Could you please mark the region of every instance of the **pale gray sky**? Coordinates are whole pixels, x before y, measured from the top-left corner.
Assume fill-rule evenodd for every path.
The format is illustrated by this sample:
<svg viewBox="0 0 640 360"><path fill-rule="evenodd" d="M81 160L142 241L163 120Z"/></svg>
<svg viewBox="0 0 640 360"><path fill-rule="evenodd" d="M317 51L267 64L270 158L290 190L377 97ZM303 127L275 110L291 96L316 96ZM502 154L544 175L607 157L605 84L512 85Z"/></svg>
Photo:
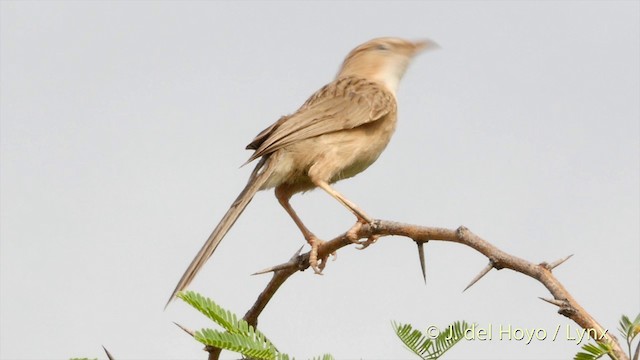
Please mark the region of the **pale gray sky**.
<svg viewBox="0 0 640 360"><path fill-rule="evenodd" d="M413 63L399 87L400 119L395 137L375 166L336 187L374 217L432 226L455 227L463 224L505 251L535 262L552 261L572 253L576 256L555 272L571 293L602 324L614 332L621 314L635 315L640 308L640 68L640 2L631 1L280 2L173 2L167 1L1 2L1 247L0 358L5 359L61 359L76 356L105 358L99 345L104 345L119 359L204 359L203 348L171 322L196 329L210 324L179 300L163 311L164 303L189 262L245 183L251 167L239 168L250 153L242 149L255 135L280 116L294 111L312 92L331 80L345 55L355 46L377 36L428 37L440 43L443 50L422 54ZM340 359L412 358L393 334L390 321L410 322L421 328L467 319L480 325L552 330L578 327L536 297L550 295L538 282L507 270L492 273L464 294L460 291L488 260L461 245L433 242L427 245L428 285L422 283L414 243L402 238L385 238L364 252L344 248L320 277L308 271L294 275L283 287L261 315L260 326L280 348L301 359L328 352ZM304 241L271 192L258 194L191 287L242 316L269 278L250 276L252 272L286 260ZM580 349L563 334L559 339L532 342L500 340L463 342L446 355L445 359L569 359ZM321 191L294 197L293 204L315 234L329 239L352 225L354 217Z"/></svg>

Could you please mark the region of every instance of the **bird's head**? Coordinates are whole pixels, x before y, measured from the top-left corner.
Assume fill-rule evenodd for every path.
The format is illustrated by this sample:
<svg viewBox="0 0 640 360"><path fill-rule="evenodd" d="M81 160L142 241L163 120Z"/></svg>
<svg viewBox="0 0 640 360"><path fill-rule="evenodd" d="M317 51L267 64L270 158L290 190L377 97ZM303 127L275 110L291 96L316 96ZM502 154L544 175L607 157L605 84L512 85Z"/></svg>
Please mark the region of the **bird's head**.
<svg viewBox="0 0 640 360"><path fill-rule="evenodd" d="M381 83L390 91L395 94L400 80L404 74L412 58L419 53L427 49L433 49L439 47L436 43L430 40L423 40L414 42L398 38L377 38L360 45L351 51L344 61L337 77L354 76L366 78Z"/></svg>

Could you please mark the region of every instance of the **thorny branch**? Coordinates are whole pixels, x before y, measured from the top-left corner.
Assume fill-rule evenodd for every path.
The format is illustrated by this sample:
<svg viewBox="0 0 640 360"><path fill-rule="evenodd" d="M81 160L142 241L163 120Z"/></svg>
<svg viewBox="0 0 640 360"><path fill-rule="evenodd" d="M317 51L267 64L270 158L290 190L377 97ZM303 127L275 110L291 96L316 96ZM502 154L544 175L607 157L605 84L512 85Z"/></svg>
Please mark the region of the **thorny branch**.
<svg viewBox="0 0 640 360"><path fill-rule="evenodd" d="M612 346L614 359L628 360L627 356L614 335L608 333L572 296L552 273L553 269L567 260L570 256L553 262L549 264L545 262L539 264L535 264L504 252L478 236L463 226L456 229L451 229L419 226L383 220L375 220L372 225L366 225L360 228L357 235L359 239L366 239L374 235L387 236L392 235L408 237L417 243L420 250L427 241L446 241L459 243L470 247L484 255L489 259L489 263L471 283L465 290L471 286L492 269L500 270L507 268L535 279L544 285L553 296L553 299L541 299L551 304L559 307L558 313L572 320L582 328L597 333L595 341ZM259 316L281 285L292 275L309 267L309 253L301 254L299 250L289 261L257 273L258 274L273 272L273 276L254 304L245 315L244 319L253 326L257 326ZM354 243L347 238L347 233L344 233L325 243L318 249L318 259ZM217 360L221 350L210 346L205 348L209 353L209 360Z"/></svg>

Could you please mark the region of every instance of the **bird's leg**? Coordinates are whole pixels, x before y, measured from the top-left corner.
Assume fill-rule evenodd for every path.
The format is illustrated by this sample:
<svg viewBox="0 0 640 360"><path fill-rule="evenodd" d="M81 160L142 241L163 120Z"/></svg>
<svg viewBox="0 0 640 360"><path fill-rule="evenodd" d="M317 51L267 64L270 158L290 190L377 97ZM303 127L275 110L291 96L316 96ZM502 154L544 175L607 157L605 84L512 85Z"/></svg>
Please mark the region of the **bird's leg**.
<svg viewBox="0 0 640 360"><path fill-rule="evenodd" d="M318 248L325 242L318 238L306 227L290 204L289 201L292 195L285 187L276 187L275 194L278 200L281 205L293 220L302 233L305 239L311 247L311 250L309 260L310 265L316 274L322 274L322 270L325 268L327 259L331 255L335 256L336 253L328 254L319 259L318 258Z"/></svg>
<svg viewBox="0 0 640 360"><path fill-rule="evenodd" d="M337 200L357 217L358 221L363 224L370 224L373 220L362 210L356 205L347 199L341 194L332 188L327 182L320 180L312 180L315 185L321 188Z"/></svg>
<svg viewBox="0 0 640 360"><path fill-rule="evenodd" d="M356 216L357 221L352 228L347 231L347 238L354 243L361 245L358 249L363 249L376 242L380 235L373 235L363 242L358 241L358 233L363 224L370 224L373 222L372 218L368 215L356 205L347 199L341 194L332 188L327 182L320 180L312 180L315 185L321 188L338 201Z"/></svg>

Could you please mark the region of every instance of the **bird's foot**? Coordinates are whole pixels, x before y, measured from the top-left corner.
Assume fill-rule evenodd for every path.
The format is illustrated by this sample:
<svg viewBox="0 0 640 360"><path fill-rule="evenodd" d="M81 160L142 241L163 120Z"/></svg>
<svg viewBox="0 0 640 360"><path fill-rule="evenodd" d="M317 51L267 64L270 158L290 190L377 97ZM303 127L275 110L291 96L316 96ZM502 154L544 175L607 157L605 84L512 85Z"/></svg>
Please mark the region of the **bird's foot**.
<svg viewBox="0 0 640 360"><path fill-rule="evenodd" d="M380 235L371 235L367 240L359 242L360 247L357 247L358 250L362 250L375 243L379 239Z"/></svg>
<svg viewBox="0 0 640 360"><path fill-rule="evenodd" d="M364 220L359 219L353 227L347 231L346 236L351 242L355 244L360 245L357 249L361 250L366 248L376 242L380 236L378 235L371 235L368 239L363 241L359 241L359 237L358 234L363 225L368 223Z"/></svg>
<svg viewBox="0 0 640 360"><path fill-rule="evenodd" d="M321 240L314 236L307 239L308 242L311 247L309 259L310 267L314 270L315 274L322 275L322 272L326 265L329 256L333 256L335 261L338 255L334 252L326 255L318 259L318 250L321 245L325 243L325 241Z"/></svg>

